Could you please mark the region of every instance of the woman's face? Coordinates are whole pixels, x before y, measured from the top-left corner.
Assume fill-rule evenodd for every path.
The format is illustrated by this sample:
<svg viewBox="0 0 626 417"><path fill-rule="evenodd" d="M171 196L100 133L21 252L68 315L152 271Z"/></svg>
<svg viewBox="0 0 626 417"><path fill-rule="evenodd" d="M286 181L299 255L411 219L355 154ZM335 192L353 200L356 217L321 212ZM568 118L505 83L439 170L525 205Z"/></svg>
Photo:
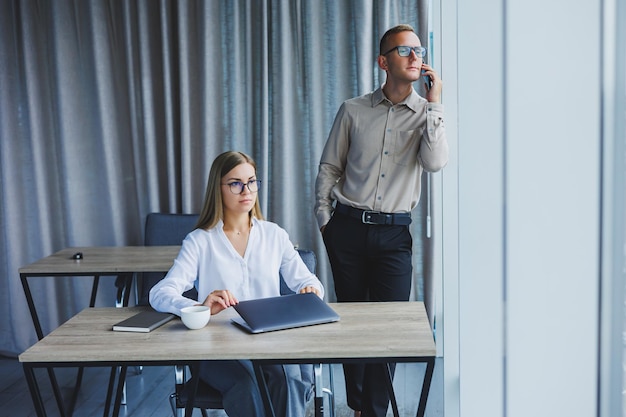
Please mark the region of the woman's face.
<svg viewBox="0 0 626 417"><path fill-rule="evenodd" d="M254 167L248 163L243 163L234 168L221 178L221 186L222 198L225 212L236 213L248 213L255 205L258 191L255 187L256 174ZM256 191L251 193L250 188Z"/></svg>

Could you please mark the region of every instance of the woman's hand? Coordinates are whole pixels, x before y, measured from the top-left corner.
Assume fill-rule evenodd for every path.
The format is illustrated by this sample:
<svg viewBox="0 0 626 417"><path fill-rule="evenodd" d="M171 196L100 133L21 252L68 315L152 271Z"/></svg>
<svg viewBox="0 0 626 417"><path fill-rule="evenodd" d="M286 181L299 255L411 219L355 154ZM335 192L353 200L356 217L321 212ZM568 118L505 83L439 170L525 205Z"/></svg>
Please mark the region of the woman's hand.
<svg viewBox="0 0 626 417"><path fill-rule="evenodd" d="M229 290L215 290L208 295L202 304L209 307L211 311L211 315L217 314L223 310L232 306L238 304L238 301L232 294Z"/></svg>
<svg viewBox="0 0 626 417"><path fill-rule="evenodd" d="M319 297L320 297L320 293L318 289L316 287L312 286L308 286L303 288L298 292L301 293L314 293Z"/></svg>

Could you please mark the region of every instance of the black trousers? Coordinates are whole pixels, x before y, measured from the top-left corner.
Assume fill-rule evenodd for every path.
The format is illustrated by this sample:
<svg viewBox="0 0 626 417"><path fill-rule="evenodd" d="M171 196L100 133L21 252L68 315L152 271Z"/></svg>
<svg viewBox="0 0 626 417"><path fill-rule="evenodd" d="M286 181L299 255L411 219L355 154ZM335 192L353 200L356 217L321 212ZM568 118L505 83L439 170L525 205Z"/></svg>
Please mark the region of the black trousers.
<svg viewBox="0 0 626 417"><path fill-rule="evenodd" d="M394 225L374 225L364 224L359 220L341 214L336 212L324 229L323 238L328 254L333 274L336 297L339 302L378 301L409 301L412 279L412 239L408 226ZM385 383L386 364L345 364L344 369L348 407L362 412L362 417L385 417L389 404L389 397ZM395 365L391 364L392 376L395 369Z"/></svg>

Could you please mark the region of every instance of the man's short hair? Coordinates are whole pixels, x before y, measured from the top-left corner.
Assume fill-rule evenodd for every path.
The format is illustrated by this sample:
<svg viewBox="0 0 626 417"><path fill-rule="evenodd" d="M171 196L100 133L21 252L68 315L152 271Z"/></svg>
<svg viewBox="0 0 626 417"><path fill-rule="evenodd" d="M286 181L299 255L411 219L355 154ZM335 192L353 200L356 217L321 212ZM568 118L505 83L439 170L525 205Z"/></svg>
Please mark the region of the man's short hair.
<svg viewBox="0 0 626 417"><path fill-rule="evenodd" d="M387 52L388 48L387 43L388 39L393 35L402 32L409 31L415 33L415 31L411 25L407 24L400 24L393 27L386 31L380 41L379 50L379 54L381 55L386 52Z"/></svg>

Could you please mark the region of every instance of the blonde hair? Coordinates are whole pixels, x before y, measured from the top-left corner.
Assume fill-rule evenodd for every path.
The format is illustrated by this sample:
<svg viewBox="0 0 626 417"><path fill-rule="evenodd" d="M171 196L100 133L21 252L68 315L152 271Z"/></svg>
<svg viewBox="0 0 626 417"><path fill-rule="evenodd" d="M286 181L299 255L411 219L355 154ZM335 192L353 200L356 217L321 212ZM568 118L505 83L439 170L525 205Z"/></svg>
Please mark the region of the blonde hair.
<svg viewBox="0 0 626 417"><path fill-rule="evenodd" d="M252 165L256 173L256 164L251 157L242 152L232 151L227 151L217 156L213 162L210 171L207 183L203 206L201 211L195 228L199 228L208 230L214 227L224 216L221 182L223 177L229 172L237 166L246 163ZM250 218L254 217L262 221L263 219L258 196L254 206L249 213Z"/></svg>
<svg viewBox="0 0 626 417"><path fill-rule="evenodd" d="M390 37L395 34L402 32L409 31L415 33L415 31L411 25L405 24L400 24L393 27L386 31L380 41L379 50L379 54L381 55L389 50L387 43Z"/></svg>

